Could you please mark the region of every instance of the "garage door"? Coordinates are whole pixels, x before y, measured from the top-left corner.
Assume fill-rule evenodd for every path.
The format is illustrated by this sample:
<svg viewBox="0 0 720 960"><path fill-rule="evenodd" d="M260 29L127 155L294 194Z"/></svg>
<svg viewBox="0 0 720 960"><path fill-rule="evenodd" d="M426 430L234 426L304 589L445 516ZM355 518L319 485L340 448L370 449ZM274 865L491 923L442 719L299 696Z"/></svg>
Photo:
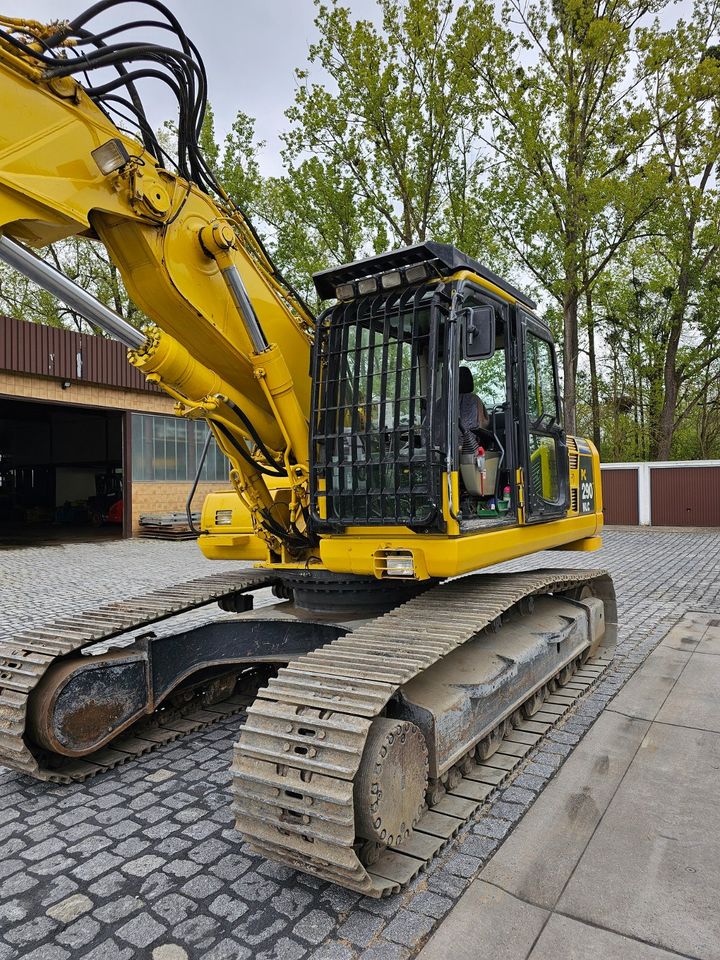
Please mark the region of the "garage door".
<svg viewBox="0 0 720 960"><path fill-rule="evenodd" d="M637 469L602 469L602 479L603 499L605 523L611 525L638 525L639 521L638 496L638 473Z"/></svg>
<svg viewBox="0 0 720 960"><path fill-rule="evenodd" d="M668 526L720 526L720 467L687 467L665 468L651 467L651 516L653 525Z"/></svg>

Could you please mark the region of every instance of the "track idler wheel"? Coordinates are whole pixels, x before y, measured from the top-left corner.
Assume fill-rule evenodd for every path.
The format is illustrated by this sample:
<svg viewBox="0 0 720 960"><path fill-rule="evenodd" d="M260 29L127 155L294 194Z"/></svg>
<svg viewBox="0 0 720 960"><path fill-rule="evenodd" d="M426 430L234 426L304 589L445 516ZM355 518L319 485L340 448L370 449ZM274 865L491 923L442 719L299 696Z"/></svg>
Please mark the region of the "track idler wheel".
<svg viewBox="0 0 720 960"><path fill-rule="evenodd" d="M422 816L428 779L428 751L423 734L416 725L408 721L377 717L370 728L354 789L356 834L363 839L389 847L397 846L408 837Z"/></svg>

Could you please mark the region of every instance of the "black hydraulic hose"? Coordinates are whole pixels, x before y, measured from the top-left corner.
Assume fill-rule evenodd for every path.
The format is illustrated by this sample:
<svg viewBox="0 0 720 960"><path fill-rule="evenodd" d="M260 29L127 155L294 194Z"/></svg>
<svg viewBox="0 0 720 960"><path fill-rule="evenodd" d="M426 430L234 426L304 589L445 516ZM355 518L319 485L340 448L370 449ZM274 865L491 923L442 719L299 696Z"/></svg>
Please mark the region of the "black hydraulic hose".
<svg viewBox="0 0 720 960"><path fill-rule="evenodd" d="M213 436L211 431L208 427L208 432L197 468L194 480L186 502L186 513L188 525L192 533L199 536L203 531L197 529L194 524L192 516L192 501L196 492L205 462Z"/></svg>
<svg viewBox="0 0 720 960"><path fill-rule="evenodd" d="M263 455L271 466L275 468L280 476L287 476L284 466L276 461L262 440L253 424L244 412L233 401L228 398L223 397L224 401L235 414L239 417Z"/></svg>
<svg viewBox="0 0 720 960"><path fill-rule="evenodd" d="M287 477L287 473L283 470L282 472L276 472L267 468L252 457L249 451L245 449L243 445L238 445L224 424L214 422L215 427L221 432L236 451L245 461L260 473L264 475L279 478L283 478Z"/></svg>
<svg viewBox="0 0 720 960"><path fill-rule="evenodd" d="M160 163L162 153L161 149L147 118L140 96L134 84L130 81L126 84L131 103L138 119L139 126L144 145L156 158ZM87 42L93 42L98 48L107 47L102 36L93 36L82 29L79 33L81 42L84 34L87 38ZM114 65L117 71L121 76L127 76L128 71L123 63ZM86 73L86 78L89 85L89 78Z"/></svg>

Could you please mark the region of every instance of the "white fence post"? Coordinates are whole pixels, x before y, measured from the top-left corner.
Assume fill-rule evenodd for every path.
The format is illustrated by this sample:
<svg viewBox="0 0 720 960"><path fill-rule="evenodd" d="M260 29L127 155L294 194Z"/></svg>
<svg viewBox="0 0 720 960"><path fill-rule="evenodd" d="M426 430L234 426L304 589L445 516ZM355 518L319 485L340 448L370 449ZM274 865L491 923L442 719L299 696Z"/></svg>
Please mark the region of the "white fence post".
<svg viewBox="0 0 720 960"><path fill-rule="evenodd" d="M638 463L638 517L639 525L648 526L652 523L651 471L651 463Z"/></svg>

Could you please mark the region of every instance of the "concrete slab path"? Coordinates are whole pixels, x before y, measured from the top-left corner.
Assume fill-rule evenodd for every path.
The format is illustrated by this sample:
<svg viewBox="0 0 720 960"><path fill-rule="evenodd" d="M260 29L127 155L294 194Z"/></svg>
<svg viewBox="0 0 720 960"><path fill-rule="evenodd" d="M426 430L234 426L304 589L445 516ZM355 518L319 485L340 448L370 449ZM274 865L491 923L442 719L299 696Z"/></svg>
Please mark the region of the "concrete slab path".
<svg viewBox="0 0 720 960"><path fill-rule="evenodd" d="M420 960L623 960L661 960L672 957L720 960L720 629L720 616L689 613L677 624L605 710L559 772L437 930L419 956Z"/></svg>

